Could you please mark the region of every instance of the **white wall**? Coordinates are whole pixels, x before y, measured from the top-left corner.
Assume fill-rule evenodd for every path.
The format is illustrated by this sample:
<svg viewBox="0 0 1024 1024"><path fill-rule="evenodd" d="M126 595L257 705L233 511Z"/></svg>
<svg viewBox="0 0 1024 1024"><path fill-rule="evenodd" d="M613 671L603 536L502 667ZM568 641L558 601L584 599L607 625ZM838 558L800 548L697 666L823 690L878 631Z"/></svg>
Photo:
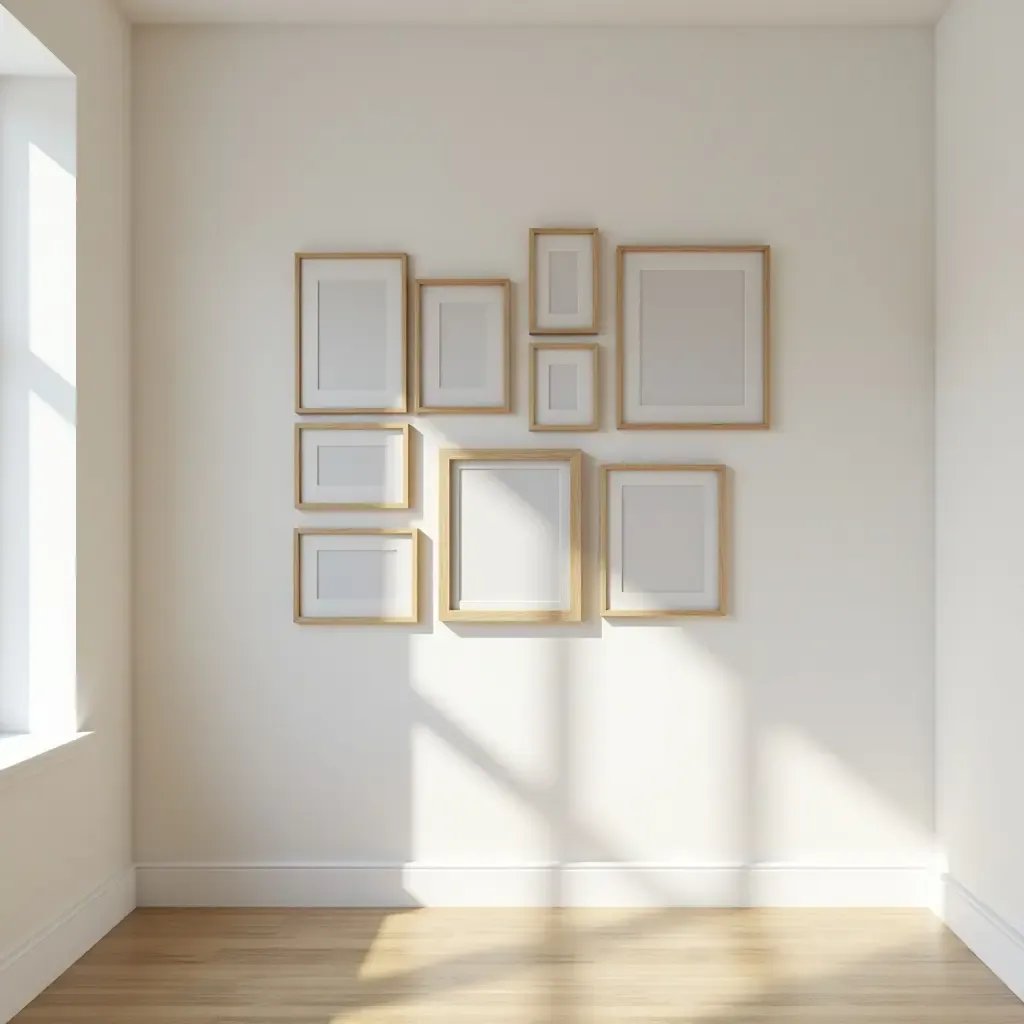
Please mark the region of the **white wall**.
<svg viewBox="0 0 1024 1024"><path fill-rule="evenodd" d="M76 931L74 941L58 950L52 935L40 947L27 947L98 890L102 899L89 905L93 932L125 906L129 894L122 883L131 862L129 752L130 539L127 206L127 31L109 0L4 0L4 5L76 74L78 87L78 373L78 726L95 734L31 766L0 775L0 1019L75 958L95 935L87 929Z"/></svg>
<svg viewBox="0 0 1024 1024"><path fill-rule="evenodd" d="M210 872L209 865L525 865L551 861L661 865L629 874L624 900L824 899L875 902L918 898L914 871L810 872L808 868L914 868L930 863L933 825L933 357L933 55L929 31L530 31L143 28L135 33L135 189L136 839L142 900L275 900L291 879L308 899L518 899L539 876L494 871L468 896L452 873L328 872L332 893L307 873ZM407 250L417 275L510 275L516 283L516 415L509 417L423 417L415 514L303 516L292 509L293 251L314 248ZM587 459L587 623L576 629L454 628L434 622L436 582L420 629L308 629L291 624L291 528L300 523L422 526L437 565L436 453L438 446L581 446ZM619 242L771 242L775 256L775 424L771 433L625 433L612 430L613 254ZM595 614L598 461L720 459L734 470L735 611L729 619L643 626L602 623ZM527 231L531 225L596 224L604 233L604 432L576 437L530 435L526 418ZM736 865L762 865L748 893Z"/></svg>
<svg viewBox="0 0 1024 1024"><path fill-rule="evenodd" d="M962 913L965 895L993 911L1016 935L1016 962L1006 979L1024 997L1024 805L1021 798L1024 764L1021 725L1024 720L1023 656L1019 626L1024 613L1024 548L1019 527L1024 517L1024 490L1020 470L1024 431L1024 407L1019 394L1024 372L1024 141L1019 120L1024 92L1024 6L1015 0L959 0L941 23L937 36L938 198L937 502L938 506L938 786L941 835L947 855L958 928L977 920Z"/></svg>

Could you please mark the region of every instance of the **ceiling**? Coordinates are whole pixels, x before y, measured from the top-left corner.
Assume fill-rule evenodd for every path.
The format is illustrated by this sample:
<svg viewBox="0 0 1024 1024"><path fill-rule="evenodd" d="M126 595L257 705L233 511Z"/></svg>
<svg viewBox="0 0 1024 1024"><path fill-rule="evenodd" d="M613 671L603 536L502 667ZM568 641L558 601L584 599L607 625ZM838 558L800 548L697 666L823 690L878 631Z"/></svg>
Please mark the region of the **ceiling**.
<svg viewBox="0 0 1024 1024"><path fill-rule="evenodd" d="M46 76L69 75L68 69L18 21L0 6L0 76L15 75L41 75Z"/></svg>
<svg viewBox="0 0 1024 1024"><path fill-rule="evenodd" d="M625 25L931 25L938 21L951 0L119 0L129 18L140 22L401 24L418 25Z"/></svg>

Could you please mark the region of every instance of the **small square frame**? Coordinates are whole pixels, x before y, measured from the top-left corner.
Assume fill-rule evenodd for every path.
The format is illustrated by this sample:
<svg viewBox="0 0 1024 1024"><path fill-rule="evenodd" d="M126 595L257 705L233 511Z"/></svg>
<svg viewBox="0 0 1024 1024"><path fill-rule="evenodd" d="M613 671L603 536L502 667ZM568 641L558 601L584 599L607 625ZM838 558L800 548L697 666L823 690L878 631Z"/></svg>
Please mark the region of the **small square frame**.
<svg viewBox="0 0 1024 1024"><path fill-rule="evenodd" d="M529 358L530 398L530 430L534 432L560 431L565 432L581 432L596 431L600 429L600 345L596 343L550 342L531 343ZM544 390L540 383L538 371L538 357L545 352L574 353L590 357L591 375L590 417L579 421L558 423L541 422L542 413L539 407Z"/></svg>

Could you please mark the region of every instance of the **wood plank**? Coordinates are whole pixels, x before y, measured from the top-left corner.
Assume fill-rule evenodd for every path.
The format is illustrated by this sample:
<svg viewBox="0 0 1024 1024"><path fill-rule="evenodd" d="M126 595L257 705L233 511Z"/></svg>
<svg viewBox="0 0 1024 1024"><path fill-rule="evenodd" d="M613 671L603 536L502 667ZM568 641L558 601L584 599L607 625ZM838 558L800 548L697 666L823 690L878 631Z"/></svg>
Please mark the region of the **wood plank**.
<svg viewBox="0 0 1024 1024"><path fill-rule="evenodd" d="M564 1024L568 1022L652 1022L682 1024L1024 1024L1024 1008L962 944L925 911L789 910L429 910L407 911L337 910L137 910L16 1018L14 1024L69 1024L85 1020L129 1024Z"/></svg>

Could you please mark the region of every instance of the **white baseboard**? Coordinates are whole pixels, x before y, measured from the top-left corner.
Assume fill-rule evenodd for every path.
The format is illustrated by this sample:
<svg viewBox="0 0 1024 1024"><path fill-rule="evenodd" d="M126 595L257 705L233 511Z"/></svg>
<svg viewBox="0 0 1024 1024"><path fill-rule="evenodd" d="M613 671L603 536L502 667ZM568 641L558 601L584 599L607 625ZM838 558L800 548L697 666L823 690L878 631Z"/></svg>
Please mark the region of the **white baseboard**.
<svg viewBox="0 0 1024 1024"><path fill-rule="evenodd" d="M945 876L943 880L943 910L941 915L947 925L982 962L1019 998L1024 1000L1024 936L952 878Z"/></svg>
<svg viewBox="0 0 1024 1024"><path fill-rule="evenodd" d="M7 1022L37 996L135 908L135 868L129 868L110 879L57 919L38 931L25 942L0 959L0 1021Z"/></svg>
<svg viewBox="0 0 1024 1024"><path fill-rule="evenodd" d="M583 907L735 907L739 906L842 907L932 907L934 900L934 873L926 867L815 867L780 865L702 867L652 864L572 864L560 866L438 866L414 864L265 865L143 864L136 867L139 906L304 907L529 907L553 905Z"/></svg>

